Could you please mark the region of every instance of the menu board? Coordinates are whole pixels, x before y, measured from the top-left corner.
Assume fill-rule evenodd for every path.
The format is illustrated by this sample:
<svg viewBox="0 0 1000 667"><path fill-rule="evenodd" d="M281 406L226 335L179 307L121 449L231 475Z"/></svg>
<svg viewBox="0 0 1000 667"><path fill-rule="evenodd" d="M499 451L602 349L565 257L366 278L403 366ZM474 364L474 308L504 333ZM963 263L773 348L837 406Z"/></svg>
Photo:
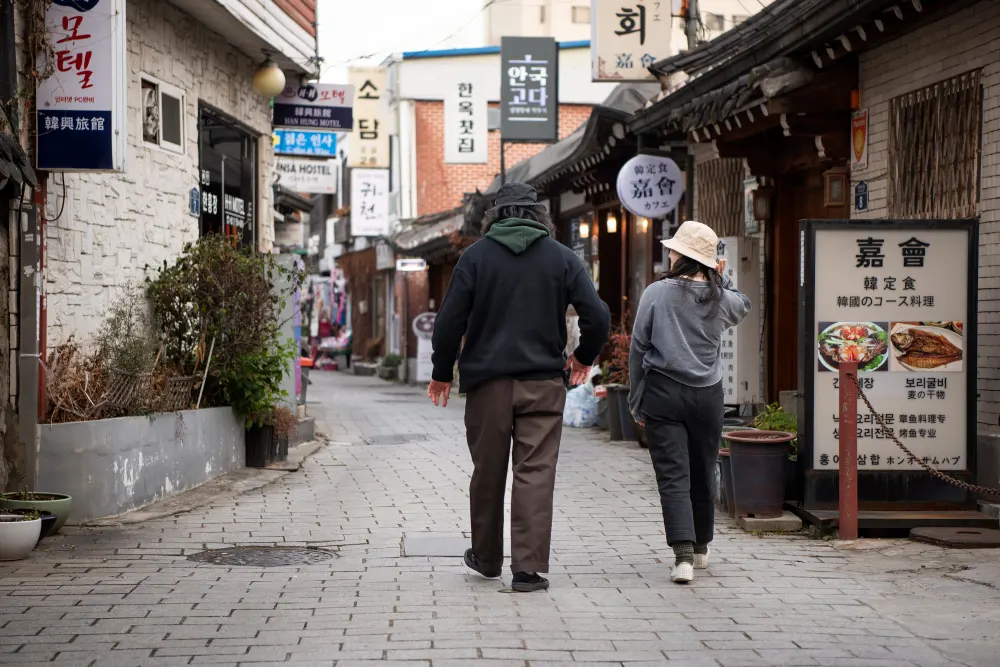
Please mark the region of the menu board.
<svg viewBox="0 0 1000 667"><path fill-rule="evenodd" d="M975 265L970 266L970 228L902 222L897 225L815 225L812 246L814 276L811 281L813 330L807 333L811 353L805 357L812 368L813 469L836 471L839 463L839 365L845 361L858 362L862 388L892 433L916 455L912 459L881 431L880 425L862 401L858 404L858 470L910 471L919 469L921 461L941 470L968 470L969 407L971 382L975 377L975 350L966 327L975 295L969 292Z"/></svg>
<svg viewBox="0 0 1000 667"><path fill-rule="evenodd" d="M724 365L723 372L723 381L724 399L726 404L735 404L739 402L739 391L737 353L738 349L737 328L733 327L724 331L721 338L720 355ZM719 259L725 259L727 263L726 273L734 288L738 290L738 247L739 239L735 237L726 237L719 240L716 254Z"/></svg>

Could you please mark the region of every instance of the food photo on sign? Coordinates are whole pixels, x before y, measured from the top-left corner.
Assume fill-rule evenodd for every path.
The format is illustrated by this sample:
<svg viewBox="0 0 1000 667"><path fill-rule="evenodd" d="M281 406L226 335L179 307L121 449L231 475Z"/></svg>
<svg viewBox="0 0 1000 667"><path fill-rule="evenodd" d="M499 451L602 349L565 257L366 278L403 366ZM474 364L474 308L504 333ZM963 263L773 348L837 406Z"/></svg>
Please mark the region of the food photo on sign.
<svg viewBox="0 0 1000 667"><path fill-rule="evenodd" d="M864 372L887 371L888 347L887 323L859 322L838 322L836 323L820 323L820 332L818 336L818 356L820 364L819 371L838 372L841 363L853 362L858 364L859 371Z"/></svg>
<svg viewBox="0 0 1000 667"><path fill-rule="evenodd" d="M933 371L938 372L961 372L963 368L963 340L964 322L900 322L891 324L892 370L896 371L915 372Z"/></svg>

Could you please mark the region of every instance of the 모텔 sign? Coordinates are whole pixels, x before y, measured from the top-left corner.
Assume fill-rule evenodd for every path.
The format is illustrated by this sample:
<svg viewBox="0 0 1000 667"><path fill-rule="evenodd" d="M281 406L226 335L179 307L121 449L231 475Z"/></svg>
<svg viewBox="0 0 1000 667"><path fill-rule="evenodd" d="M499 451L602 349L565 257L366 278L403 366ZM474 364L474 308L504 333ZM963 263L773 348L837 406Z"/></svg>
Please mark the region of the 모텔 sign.
<svg viewBox="0 0 1000 667"><path fill-rule="evenodd" d="M559 116L558 69L558 45L552 37L501 37L501 139L508 142L558 142Z"/></svg>
<svg viewBox="0 0 1000 667"><path fill-rule="evenodd" d="M353 109L355 90L352 85L341 85L309 83L301 86L288 85L279 97L274 98L273 123L274 127L332 130L351 130L353 126Z"/></svg>
<svg viewBox="0 0 1000 667"><path fill-rule="evenodd" d="M52 171L124 171L127 140L125 122L127 85L125 0L54 0L45 12L45 27L51 37L53 74L37 85L37 167Z"/></svg>
<svg viewBox="0 0 1000 667"><path fill-rule="evenodd" d="M921 470L917 459L950 474L974 476L976 364L976 233L973 221L911 221L854 223L838 221L803 221L803 261L802 291L806 309L800 356L806 387L805 428L799 428L799 465L818 472L836 473L839 464L838 369L843 361L857 361L862 389L892 432L916 455L912 459L887 438L863 402L858 404L858 474L915 473ZM873 484L868 487L861 481L862 501L901 502L928 498L885 497L891 485ZM910 485L907 492L917 493L918 486Z"/></svg>

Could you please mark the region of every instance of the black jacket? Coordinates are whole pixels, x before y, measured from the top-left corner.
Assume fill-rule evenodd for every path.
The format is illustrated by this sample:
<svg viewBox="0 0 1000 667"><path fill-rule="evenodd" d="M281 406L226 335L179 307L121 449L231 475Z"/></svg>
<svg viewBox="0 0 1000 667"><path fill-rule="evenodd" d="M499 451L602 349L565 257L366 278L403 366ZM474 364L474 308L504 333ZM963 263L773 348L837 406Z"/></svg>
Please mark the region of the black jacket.
<svg viewBox="0 0 1000 667"><path fill-rule="evenodd" d="M610 328L609 310L598 294L580 259L568 248L548 236L528 240L527 245L516 246L488 235L465 251L454 270L447 293L435 321L433 336L433 380L452 382L454 363L465 336L466 340L459 362L460 392L466 393L493 379L506 377L527 381L560 378L566 363L565 349L567 344L566 313L571 303L579 316L580 343L574 354L580 363L591 366L609 338Z"/></svg>

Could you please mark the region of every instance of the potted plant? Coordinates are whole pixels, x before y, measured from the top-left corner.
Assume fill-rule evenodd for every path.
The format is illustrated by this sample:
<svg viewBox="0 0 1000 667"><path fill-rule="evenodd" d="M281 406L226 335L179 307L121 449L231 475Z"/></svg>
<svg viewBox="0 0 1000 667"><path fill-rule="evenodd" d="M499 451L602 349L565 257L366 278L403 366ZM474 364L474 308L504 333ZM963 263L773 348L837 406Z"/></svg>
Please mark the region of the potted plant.
<svg viewBox="0 0 1000 667"><path fill-rule="evenodd" d="M607 357L607 372L606 376L608 397L609 424L612 441L635 439L634 424L628 405L629 387L629 374L628 365L631 337L624 326L619 326L611 336L606 347Z"/></svg>
<svg viewBox="0 0 1000 667"><path fill-rule="evenodd" d="M274 452L273 461L287 461L290 438L294 433L298 424L298 418L295 412L289 407L283 405L274 407L267 420L272 429L272 447Z"/></svg>
<svg viewBox="0 0 1000 667"><path fill-rule="evenodd" d="M735 506L733 500L733 481L730 451L724 437L726 433L743 430L755 430L750 426L739 426L724 424L723 429L723 437L720 443L720 448L718 460L718 468L716 473L717 495L717 506L720 511L725 513L731 518L735 518Z"/></svg>
<svg viewBox="0 0 1000 667"><path fill-rule="evenodd" d="M398 355L394 354L384 356L378 368L378 375L381 379L390 381L398 379L398 369L402 362L402 358Z"/></svg>
<svg viewBox="0 0 1000 667"><path fill-rule="evenodd" d="M68 495L48 492L36 492L18 491L0 494L0 511L21 509L32 510L40 513L45 512L54 515L56 519L48 534L57 534L69 517L72 505L72 497Z"/></svg>
<svg viewBox="0 0 1000 667"><path fill-rule="evenodd" d="M26 514L10 514L0 513L0 561L10 561L24 559L33 550L40 538L41 526L42 522L37 511Z"/></svg>
<svg viewBox="0 0 1000 667"><path fill-rule="evenodd" d="M791 440L788 444L788 454L785 464L785 500L798 500L802 488L801 479L801 474L797 461L797 428L798 424L797 415L785 411L780 405L776 403L768 406L756 416L752 423L753 427L760 430L774 431L788 433L796 435L796 439Z"/></svg>
<svg viewBox="0 0 1000 667"><path fill-rule="evenodd" d="M56 522L56 516L47 511L39 511L28 509L2 509L0 514L38 517L41 521L41 528L38 541L40 541L49 535Z"/></svg>
<svg viewBox="0 0 1000 667"><path fill-rule="evenodd" d="M790 442L796 438L794 434L785 432L754 430L738 430L722 434L727 443L732 467L733 493L731 497L736 516L751 516L759 518L772 518L782 515L786 485L786 469Z"/></svg>

